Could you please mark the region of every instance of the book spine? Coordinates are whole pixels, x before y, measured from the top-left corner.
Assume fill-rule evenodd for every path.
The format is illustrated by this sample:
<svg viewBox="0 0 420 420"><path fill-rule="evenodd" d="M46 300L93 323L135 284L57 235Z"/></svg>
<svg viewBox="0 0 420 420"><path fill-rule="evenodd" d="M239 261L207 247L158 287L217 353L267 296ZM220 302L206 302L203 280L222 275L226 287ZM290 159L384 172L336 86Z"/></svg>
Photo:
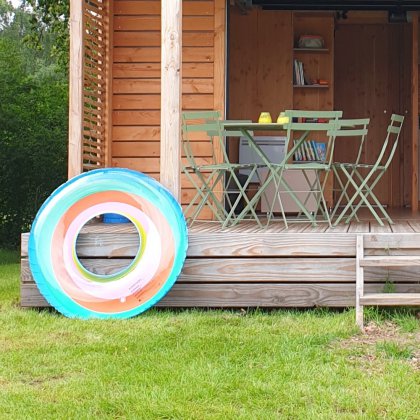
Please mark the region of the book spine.
<svg viewBox="0 0 420 420"><path fill-rule="evenodd" d="M314 156L314 159L318 161L320 160L320 159L317 152L316 143L313 139L311 142L311 144Z"/></svg>
<svg viewBox="0 0 420 420"><path fill-rule="evenodd" d="M307 157L308 155L308 160L310 161L314 160L311 152L310 145L308 141L305 141L305 146Z"/></svg>
<svg viewBox="0 0 420 420"><path fill-rule="evenodd" d="M301 161L302 159L302 158L299 148L297 148L295 152L295 160L297 161ZM297 141L297 140L294 140L294 144L296 147Z"/></svg>
<svg viewBox="0 0 420 420"><path fill-rule="evenodd" d="M303 67L303 63L301 62L299 62L300 74L300 79L301 85L304 85L304 78Z"/></svg>
<svg viewBox="0 0 420 420"><path fill-rule="evenodd" d="M300 149L302 155L302 159L303 161L307 161L308 160L306 154L304 144L301 144Z"/></svg>

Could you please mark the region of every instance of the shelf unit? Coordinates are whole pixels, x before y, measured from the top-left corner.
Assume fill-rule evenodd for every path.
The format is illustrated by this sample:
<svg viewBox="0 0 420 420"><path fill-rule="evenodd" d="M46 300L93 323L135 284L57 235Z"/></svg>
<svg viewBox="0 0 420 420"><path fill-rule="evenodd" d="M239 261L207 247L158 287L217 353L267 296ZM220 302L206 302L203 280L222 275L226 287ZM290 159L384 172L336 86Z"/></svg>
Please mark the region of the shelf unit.
<svg viewBox="0 0 420 420"><path fill-rule="evenodd" d="M293 48L293 51L296 53L300 53L298 52L305 53L329 53L329 49L327 48Z"/></svg>
<svg viewBox="0 0 420 420"><path fill-rule="evenodd" d="M291 53L292 57L292 72L294 72L294 62L297 60L302 62L305 78L310 81L323 80L328 81L327 85L314 84L300 85L293 84L293 109L310 110L334 110L334 18L332 14L313 14L302 12L294 12L292 20L293 40L293 45ZM303 35L318 35L322 37L324 41L324 48L297 48L299 38ZM333 201L332 188L333 176L328 179L326 198L328 205L332 205ZM310 138L316 141L326 141L325 133L314 133Z"/></svg>
<svg viewBox="0 0 420 420"><path fill-rule="evenodd" d="M294 73L294 64L295 60L302 62L305 78L311 81L322 80L326 80L329 84L307 84L303 85L297 84L293 84L293 109L308 109L330 110L334 109L333 96L333 76L334 26L334 18L332 14L312 14L301 12L295 12L293 15L293 28L292 69ZM318 35L322 37L324 41L324 48L297 48L299 38L303 35Z"/></svg>
<svg viewBox="0 0 420 420"><path fill-rule="evenodd" d="M313 84L311 85L293 85L294 88L319 88L317 89L327 88L327 89L331 86L327 85Z"/></svg>

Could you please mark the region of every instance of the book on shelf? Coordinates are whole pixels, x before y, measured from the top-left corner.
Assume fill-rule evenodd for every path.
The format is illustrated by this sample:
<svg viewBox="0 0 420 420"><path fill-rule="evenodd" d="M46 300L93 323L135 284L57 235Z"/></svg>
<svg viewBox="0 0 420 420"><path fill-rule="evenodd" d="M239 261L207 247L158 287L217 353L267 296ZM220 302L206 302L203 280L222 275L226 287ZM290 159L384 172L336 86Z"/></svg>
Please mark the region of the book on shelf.
<svg viewBox="0 0 420 420"><path fill-rule="evenodd" d="M310 141L311 143L314 154L314 159L318 161L321 160L319 156L317 151L316 142L313 140Z"/></svg>
<svg viewBox="0 0 420 420"><path fill-rule="evenodd" d="M313 140L306 140L301 144L299 148L297 148L294 154L294 161L299 162L315 162L324 161L326 157L326 144L322 142L318 142ZM294 140L294 145L296 146L298 140Z"/></svg>
<svg viewBox="0 0 420 420"><path fill-rule="evenodd" d="M297 86L303 86L307 84L308 84L305 75L303 63L300 61L295 59L294 62L293 83Z"/></svg>
<svg viewBox="0 0 420 420"><path fill-rule="evenodd" d="M324 161L326 158L326 144L322 142L316 142L316 147L318 156L320 161Z"/></svg>

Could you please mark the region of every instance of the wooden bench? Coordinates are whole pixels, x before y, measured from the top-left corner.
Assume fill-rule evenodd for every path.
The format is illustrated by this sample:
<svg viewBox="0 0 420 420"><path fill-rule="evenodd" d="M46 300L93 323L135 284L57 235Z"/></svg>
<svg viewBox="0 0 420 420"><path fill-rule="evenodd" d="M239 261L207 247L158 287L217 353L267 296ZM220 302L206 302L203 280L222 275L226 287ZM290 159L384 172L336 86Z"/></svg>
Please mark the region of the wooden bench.
<svg viewBox="0 0 420 420"><path fill-rule="evenodd" d="M420 293L364 293L364 272L365 268L374 267L379 267L393 269L404 266L407 267L420 266L420 241L417 235L412 235L408 233L402 234L377 234L357 235L356 245L356 322L360 329L364 330L364 319L363 312L364 306L372 305L379 306L420 306Z"/></svg>

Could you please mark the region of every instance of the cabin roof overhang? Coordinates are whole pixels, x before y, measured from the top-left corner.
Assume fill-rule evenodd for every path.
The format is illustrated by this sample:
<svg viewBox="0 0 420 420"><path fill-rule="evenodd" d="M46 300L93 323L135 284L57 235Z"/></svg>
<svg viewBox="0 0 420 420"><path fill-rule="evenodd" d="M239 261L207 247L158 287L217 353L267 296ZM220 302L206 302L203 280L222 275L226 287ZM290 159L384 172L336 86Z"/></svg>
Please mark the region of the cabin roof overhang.
<svg viewBox="0 0 420 420"><path fill-rule="evenodd" d="M251 0L237 0L237 3L245 7L260 6L264 9L273 10L377 10L397 12L412 11L420 10L420 1L416 0L371 0L367 1L361 0L343 0L341 1L333 0Z"/></svg>

